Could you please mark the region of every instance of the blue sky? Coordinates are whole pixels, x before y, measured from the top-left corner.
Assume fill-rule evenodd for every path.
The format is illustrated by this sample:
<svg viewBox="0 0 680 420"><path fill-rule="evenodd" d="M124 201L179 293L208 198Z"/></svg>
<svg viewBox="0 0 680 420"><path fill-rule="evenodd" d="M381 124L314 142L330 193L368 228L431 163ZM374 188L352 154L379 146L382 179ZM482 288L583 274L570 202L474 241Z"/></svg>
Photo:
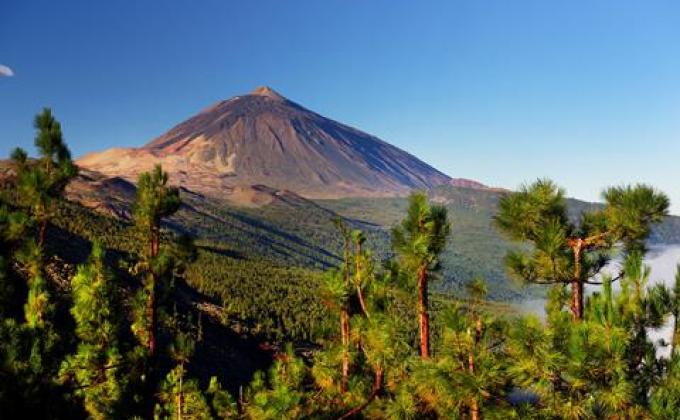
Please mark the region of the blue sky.
<svg viewBox="0 0 680 420"><path fill-rule="evenodd" d="M647 181L671 195L674 213L680 214L680 5L675 1L422 1L168 1L56 1L4 0L0 5L0 63L12 67L15 77L0 77L0 157L17 144L32 149L32 117L42 106L51 106L64 127L66 138L76 156L113 146L139 146L208 105L265 84L313 110L376 135L412 153L451 176L473 178L492 185L511 188L539 177L549 177L566 187L570 195L595 201L604 185Z"/></svg>

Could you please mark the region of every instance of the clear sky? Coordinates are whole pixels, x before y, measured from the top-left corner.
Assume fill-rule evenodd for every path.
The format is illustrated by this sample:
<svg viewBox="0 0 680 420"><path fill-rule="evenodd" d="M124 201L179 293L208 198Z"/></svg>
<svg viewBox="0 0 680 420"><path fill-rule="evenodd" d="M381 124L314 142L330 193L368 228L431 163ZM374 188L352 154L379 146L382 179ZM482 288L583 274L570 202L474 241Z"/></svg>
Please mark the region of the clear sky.
<svg viewBox="0 0 680 420"><path fill-rule="evenodd" d="M451 176L472 178L496 186L512 188L538 177L549 177L566 187L571 196L595 201L604 186L645 180L670 194L674 213L680 214L680 1L663 1L542 1L397 1L393 0L281 1L206 1L57 1L3 0L0 4L0 63L13 68L14 77L0 77L0 157L17 144L32 149L32 117L42 106L50 106L62 122L66 138L75 155L116 146L139 146L215 101L250 91L259 85L268 84L287 97L315 111L378 136L410 152Z"/></svg>

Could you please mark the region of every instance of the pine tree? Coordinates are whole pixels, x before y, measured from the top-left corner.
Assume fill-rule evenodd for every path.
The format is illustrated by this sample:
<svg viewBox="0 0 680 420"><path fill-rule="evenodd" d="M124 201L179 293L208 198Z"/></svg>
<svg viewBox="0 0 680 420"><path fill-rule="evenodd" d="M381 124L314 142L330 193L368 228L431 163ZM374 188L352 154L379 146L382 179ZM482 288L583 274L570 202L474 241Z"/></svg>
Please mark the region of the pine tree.
<svg viewBox="0 0 680 420"><path fill-rule="evenodd" d="M349 382L350 362L351 357L350 350L350 293L349 289L350 285L351 268L350 253L350 234L347 228L344 224L341 219L335 219L334 222L340 233L343 241L343 260L340 269L331 271L326 278L326 294L331 297L331 301L339 313L340 323L342 362L341 370L342 374L340 389L343 393L347 391Z"/></svg>
<svg viewBox="0 0 680 420"><path fill-rule="evenodd" d="M126 369L119 345L121 315L118 311L121 303L118 297L118 288L115 282L115 278L105 264L104 251L100 243L94 242L89 263L80 266L71 282L72 286L73 305L70 311L76 322L75 332L79 340L76 353L68 356L61 366L60 375L61 381L73 387L75 394L83 399L84 406L89 415L95 419L105 419L114 417L120 409L119 405L125 390L125 374Z"/></svg>
<svg viewBox="0 0 680 420"><path fill-rule="evenodd" d="M678 265L672 290L668 291L668 306L670 310L672 326L673 326L670 347L670 354L664 365L664 375L662 379L653 389L650 396L650 410L654 418L663 419L673 419L678 417L678 407L680 407L680 308L680 265Z"/></svg>
<svg viewBox="0 0 680 420"><path fill-rule="evenodd" d="M561 287L552 289L547 307L548 317L546 326L531 318L522 320L511 330L508 351L511 362L509 369L517 385L536 393L542 402L537 407L541 416L556 416L568 418L644 418L648 413L650 395L661 379L662 365L656 355L656 349L647 332L663 325L668 306L667 294L662 285L648 286L649 268L643 265L641 251L631 251L623 265L623 275L620 280L620 291L614 291L612 275L602 275L602 288L587 298L582 322L574 323L562 309L564 301L569 298Z"/></svg>
<svg viewBox="0 0 680 420"><path fill-rule="evenodd" d="M354 244L354 253L353 257L354 263L354 275L352 279L358 301L361 311L365 317L370 318L369 310L365 296L365 290L373 279L373 266L371 254L363 248L366 238L363 232L359 230L352 231L352 240Z"/></svg>
<svg viewBox="0 0 680 420"><path fill-rule="evenodd" d="M2 361L1 375L9 380L13 380L11 389L6 389L11 396L1 402L7 407L7 413L17 412L28 415L45 416L48 410L58 413L65 409L64 402L60 397L60 390L52 381L57 373L62 354L60 347L64 339L55 322L55 303L52 298L44 273L42 249L31 240L22 246L13 258L28 283L28 293L23 308L23 318L14 316L4 319L0 329L0 354ZM30 401L42 401L46 404L31 405Z"/></svg>
<svg viewBox="0 0 680 420"><path fill-rule="evenodd" d="M186 379L186 373L179 364L169 372L161 386L159 397L160 404L156 406L154 418L163 419L212 419L210 406L198 383L195 379Z"/></svg>
<svg viewBox="0 0 680 420"><path fill-rule="evenodd" d="M0 203L0 317L5 317L11 315L11 307L15 305L18 295L9 268L17 250L21 245L21 240L28 225L29 221L25 214L19 211L12 211L5 205Z"/></svg>
<svg viewBox="0 0 680 420"><path fill-rule="evenodd" d="M16 322L15 318L21 307L16 303L22 300L11 267L14 260L17 249L20 245L28 220L22 212L12 212L5 204L0 202L0 377L0 412L11 413L17 399L16 395L18 384L22 382L20 368L17 366L25 355L21 353L24 348L22 341L23 336L20 324Z"/></svg>
<svg viewBox="0 0 680 420"><path fill-rule="evenodd" d="M40 167L32 167L23 170L19 177L19 184L18 188L19 194L19 202L29 208L32 217L37 224L38 229L37 244L40 248L44 244L46 229L49 219L52 214L54 197L50 194L49 183L49 179L46 173Z"/></svg>
<svg viewBox="0 0 680 420"><path fill-rule="evenodd" d="M347 277L342 269L330 269L324 274L322 286L322 298L334 319L339 319L340 344L336 346L329 342L323 355L319 355L315 358L316 362L314 366L315 375L324 385L326 392L331 392L331 388L339 382L339 391L344 394L348 390L351 362L353 355L350 346L350 320L349 309L350 291ZM336 381L338 368L339 366L339 381Z"/></svg>
<svg viewBox="0 0 680 420"><path fill-rule="evenodd" d="M364 411L383 391L386 370L398 353L399 349L395 344L398 336L393 320L386 316L379 308L382 297L380 293L366 293L369 290L378 292L372 254L363 246L366 239L362 231L356 230L351 233L354 252L352 256L354 273L351 277L351 295L356 303L356 309L352 311L352 344L361 351L362 359L372 377L369 395L360 397L364 400L343 414L340 418L351 418Z"/></svg>
<svg viewBox="0 0 680 420"><path fill-rule="evenodd" d="M678 407L680 407L680 358L676 353L671 355L671 359L667 362L666 375L663 381L653 391L650 398L650 410L654 419L678 419Z"/></svg>
<svg viewBox="0 0 680 420"><path fill-rule="evenodd" d="M482 341L486 332L485 328L486 326L480 308L481 303L488 293L486 283L481 279L477 278L470 282L467 286L470 302L468 312L468 317L471 325L466 329L468 353L468 365L467 374L472 378L471 382L476 385L467 399L471 420L479 420L481 415L480 401L486 398L489 394L487 390L491 384L498 386L497 381L491 381L485 378L480 381L480 362L480 358L478 353L482 352ZM497 364L493 364L494 369Z"/></svg>
<svg viewBox="0 0 680 420"><path fill-rule="evenodd" d="M288 345L284 353L277 355L276 360L267 375L258 371L245 394L244 409L247 418L258 420L293 419L303 418L307 407L305 398L306 394L303 387L307 371L303 361L294 355L292 346Z"/></svg>
<svg viewBox="0 0 680 420"><path fill-rule="evenodd" d="M142 264L141 269L145 274L145 286L142 296L138 299L138 303L143 303L144 307L138 309L137 322L132 326L135 333L146 347L152 357L156 354L158 321L158 289L161 278L166 275L172 265L170 255L161 251L161 221L175 213L179 208L181 203L178 188L167 186L168 176L158 164L153 171L141 174L137 186L137 193L133 214L136 227L144 236L146 244L146 250L142 255Z"/></svg>
<svg viewBox="0 0 680 420"><path fill-rule="evenodd" d="M360 403L343 413L340 419L353 418L367 411L366 417L380 417L385 404L389 404L386 393L389 385L396 386L406 372L404 364L411 353L411 349L404 339L397 319L388 312L384 312L374 307L370 317L363 315L357 315L353 320L353 342L361 351L363 365L361 371L370 380L366 380L366 391ZM369 294L366 299L369 306L373 297ZM384 403L377 400L382 397L386 397ZM355 381L356 386L361 382Z"/></svg>
<svg viewBox="0 0 680 420"><path fill-rule="evenodd" d="M442 326L441 338L438 343L436 357L416 363L404 385L408 395L412 395L413 401L410 405L420 407L420 413L426 416L449 417L479 419L483 416L503 418L507 418L512 411L506 401L505 390L510 380L506 370L508 362L505 350L505 324L483 309L483 302L487 292L485 283L480 279L473 279L467 285L469 299L464 303L449 303L437 314Z"/></svg>
<svg viewBox="0 0 680 420"><path fill-rule="evenodd" d="M351 233L353 249L351 259L352 274L350 278L350 287L345 289L351 303L351 347L357 349L354 355L349 391L343 398L343 406L335 410L322 410L325 416L338 416L343 419L364 416L369 418L382 416L386 408L393 404L391 392L406 374L406 362L412 355L412 350L408 343L406 332L409 328L408 323L402 322L401 314L394 310L395 294L404 293L389 275L375 272L375 265L372 254L365 245L365 235L357 230ZM315 362L313 373L317 376L318 370ZM319 358L323 364L324 350ZM327 397L333 398L332 394Z"/></svg>
<svg viewBox="0 0 680 420"><path fill-rule="evenodd" d="M609 188L602 194L606 205L600 210L581 212L579 224L572 223L568 216L564 191L548 180L539 180L533 184L521 187L519 191L504 196L499 203L499 211L495 219L498 227L512 239L533 244L531 252L521 250L510 252L505 259L511 272L522 280L542 284L554 284L571 285L571 310L574 321L583 319L584 284L597 283L593 279L607 263L613 249L619 247L626 253L636 250L644 251L644 241L648 236L652 224L660 222L667 213L669 204L668 197L646 185L641 185Z"/></svg>
<svg viewBox="0 0 680 420"><path fill-rule="evenodd" d="M430 357L430 330L428 296L428 283L438 265L438 256L444 249L450 229L450 225L447 219L447 211L445 207L429 204L426 194L419 192L412 194L409 198L408 214L401 224L393 229L392 234L393 247L398 256L399 262L415 279L418 291L418 305L420 332L420 353L423 360Z"/></svg>
<svg viewBox="0 0 680 420"><path fill-rule="evenodd" d="M170 348L170 355L176 365L168 374L165 380L161 385L159 396L159 403L156 407L155 414L156 418L173 418L179 420L187 418L211 418L211 409L206 397L199 387L198 382L193 379L188 379L186 369L195 350L195 339L193 331L183 331L176 316L175 335L174 340ZM219 392L219 387L214 384L213 394Z"/></svg>
<svg viewBox="0 0 680 420"><path fill-rule="evenodd" d="M23 149L19 147L15 148L10 154L10 158L17 166L19 172L24 169L28 161L28 156L27 152Z"/></svg>
<svg viewBox="0 0 680 420"><path fill-rule="evenodd" d="M206 392L212 411L213 417L224 419L236 418L238 415L238 404L228 391L224 390L216 377L212 376L210 380L208 388Z"/></svg>
<svg viewBox="0 0 680 420"><path fill-rule="evenodd" d="M669 301L670 311L672 316L673 328L670 346L670 351L671 355L680 355L680 263L677 267L676 272L674 286L669 296Z"/></svg>
<svg viewBox="0 0 680 420"><path fill-rule="evenodd" d="M35 145L39 153L38 162L29 162L25 151L18 148L11 153L18 170L18 178L19 202L31 209L31 213L38 226L37 245L43 247L47 225L54 212L54 201L61 197L68 182L77 175L78 169L72 161L70 152L63 139L60 123L54 117L50 109L46 108L35 117L34 126L36 130Z"/></svg>
<svg viewBox="0 0 680 420"><path fill-rule="evenodd" d="M9 292L14 302L6 307L8 316L3 322L0 333L5 344L0 350L4 376L16 380L9 393L15 396L12 401L2 401L12 407L5 411L18 410L24 415L44 416L49 409L57 416L66 408L59 389L53 381L58 371L63 351L61 347L67 340L56 322L55 314L56 302L53 298L45 271L45 251L44 246L46 227L53 214L55 201L61 199L66 184L77 172L61 134L61 129L49 110L45 110L36 117L36 145L40 153L39 160L30 160L23 149L15 149L11 154L17 175L16 187L3 192L3 196L9 197L11 204L28 208L29 218L19 212L3 212L7 217L3 226L6 236L1 255L17 269L10 273L13 279L24 278L29 286L25 299L14 290ZM38 225L37 240L27 240L19 235L29 226ZM23 318L10 307L23 302ZM42 401L44 404L30 404L31 401ZM3 280L4 286L12 286Z"/></svg>
<svg viewBox="0 0 680 420"><path fill-rule="evenodd" d="M28 297L24 307L25 320L28 327L35 329L46 327L46 324L54 309L54 304L50 300L50 295L44 273L44 254L42 248L37 245L33 242L29 240L17 255L17 259L23 266L26 272L28 280Z"/></svg>
<svg viewBox="0 0 680 420"><path fill-rule="evenodd" d="M564 370L567 362L564 354L557 348L555 342L567 340L562 336L558 334L562 331L557 328L546 328L536 316L528 316L516 319L514 325L509 329L506 349L510 362L507 367L509 375L513 376L513 381L516 386L528 391L527 395L523 395L519 397L527 402L524 407L525 415L534 415L538 418L559 418L560 412L562 381L561 374ZM561 299L561 289L551 289L551 299ZM554 325L554 320L548 319L549 326ZM570 325L568 317L566 325ZM541 403L535 408L536 403Z"/></svg>
<svg viewBox="0 0 680 420"><path fill-rule="evenodd" d="M323 298L329 308L339 315L341 341L339 350L341 361L340 393L344 393L348 391L351 359L354 355L350 346L352 332L350 322L355 313L370 318L365 290L373 277L373 266L371 254L363 246L365 242L365 235L359 230L350 232L341 220L335 219L335 223L339 230L343 240L343 261L339 269L330 269L324 277L323 288ZM331 377L317 369L317 375L328 379ZM329 356L333 352L327 352L325 356Z"/></svg>

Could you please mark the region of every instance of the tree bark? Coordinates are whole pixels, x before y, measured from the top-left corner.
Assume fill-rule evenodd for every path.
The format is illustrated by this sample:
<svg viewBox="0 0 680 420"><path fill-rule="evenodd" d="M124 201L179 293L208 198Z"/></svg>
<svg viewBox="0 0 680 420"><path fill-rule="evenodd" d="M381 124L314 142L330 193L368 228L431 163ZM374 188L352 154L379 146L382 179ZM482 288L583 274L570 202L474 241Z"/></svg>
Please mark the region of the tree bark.
<svg viewBox="0 0 680 420"><path fill-rule="evenodd" d="M572 300L571 305L572 317L575 322L580 321L583 317L583 308L584 304L582 275L581 271L581 252L585 242L580 238L572 239L569 244L572 249L574 256L574 274L571 282L572 294Z"/></svg>
<svg viewBox="0 0 680 420"><path fill-rule="evenodd" d="M579 281L574 280L571 284L572 292L572 305L571 303L572 319L576 322L581 320L583 316L583 284Z"/></svg>
<svg viewBox="0 0 680 420"><path fill-rule="evenodd" d="M160 227L153 225L150 227L149 246L149 270L151 283L149 289L149 296L147 302L147 316L149 317L148 346L149 352L152 357L155 356L156 350L157 313L156 295L157 277L157 273L154 272L153 259L157 257L159 253L160 233Z"/></svg>
<svg viewBox="0 0 680 420"><path fill-rule="evenodd" d="M470 402L470 412L471 420L480 420L481 416L480 415L480 411L477 399L473 398Z"/></svg>
<svg viewBox="0 0 680 420"><path fill-rule="evenodd" d="M370 318L368 312L361 285L362 281L361 274L362 276L361 267L361 257L362 249L361 242L358 238L355 242L356 251L355 262L355 266L356 286L357 294L362 311L367 318Z"/></svg>
<svg viewBox="0 0 680 420"><path fill-rule="evenodd" d="M358 285L356 286L357 290L357 293L359 301L362 311L367 318L370 318L365 301L361 287Z"/></svg>
<svg viewBox="0 0 680 420"><path fill-rule="evenodd" d="M427 267L423 265L418 270L418 282L419 304L420 343L420 351L422 359L428 359L430 355L430 348L429 337L430 339L429 326L428 299L427 280Z"/></svg>
<svg viewBox="0 0 680 420"><path fill-rule="evenodd" d="M149 289L149 296L147 302L147 315L149 320L148 343L148 347L151 357L155 356L156 346L156 338L157 318L156 303L155 299L156 291L156 276L152 273L150 276L152 282Z"/></svg>
<svg viewBox="0 0 680 420"><path fill-rule="evenodd" d="M184 371L182 363L181 370L181 374L179 380L179 392L177 396L177 419L180 420L183 418L183 375Z"/></svg>
<svg viewBox="0 0 680 420"><path fill-rule="evenodd" d="M47 221L43 220L42 219L39 223L38 241L38 245L41 249L42 248L44 243L47 224Z"/></svg>
<svg viewBox="0 0 680 420"><path fill-rule="evenodd" d="M153 258L157 257L159 253L160 233L160 228L156 226L152 226L150 230L150 257Z"/></svg>
<svg viewBox="0 0 680 420"><path fill-rule="evenodd" d="M679 318L680 314L678 311L674 311L673 315L674 317L674 326L673 333L671 341L671 355L675 355L678 350L678 347L680 339L680 327Z"/></svg>
<svg viewBox="0 0 680 420"><path fill-rule="evenodd" d="M346 308L341 309L341 337L343 349L342 362L342 369L341 392L345 393L348 389L349 375L350 364L349 357L349 339L350 333L349 318L349 314Z"/></svg>
<svg viewBox="0 0 680 420"><path fill-rule="evenodd" d="M481 340L482 331L483 327L481 318L477 317L475 324L475 334L473 343L473 347L470 351L468 355L468 370L470 375L474 377L476 367L475 363L475 359L474 355L478 344ZM481 417L479 405L477 398L472 397L469 404L471 420L479 420Z"/></svg>

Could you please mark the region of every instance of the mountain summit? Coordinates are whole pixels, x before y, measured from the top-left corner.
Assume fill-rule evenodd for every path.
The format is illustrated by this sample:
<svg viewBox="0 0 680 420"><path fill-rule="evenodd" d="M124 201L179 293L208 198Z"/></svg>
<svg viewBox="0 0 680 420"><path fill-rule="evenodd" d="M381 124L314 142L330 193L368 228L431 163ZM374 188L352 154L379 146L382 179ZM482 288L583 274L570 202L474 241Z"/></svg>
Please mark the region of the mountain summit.
<svg viewBox="0 0 680 420"><path fill-rule="evenodd" d="M402 195L415 188L428 188L448 182L449 177L409 154L373 136L315 113L287 99L269 87L261 86L248 95L237 96L214 104L140 148L116 148L87 155L78 160L79 166L108 175L135 180L140 172L149 170L155 163L161 163L174 182L194 191L217 196L227 195L235 190L256 185L265 185L276 189L293 191L308 198L335 198L349 196L387 196Z"/></svg>
<svg viewBox="0 0 680 420"><path fill-rule="evenodd" d="M257 88L250 94L255 95L264 96L276 100L277 100L283 101L287 99L285 98L277 92L275 91L271 88L267 86L261 86Z"/></svg>

